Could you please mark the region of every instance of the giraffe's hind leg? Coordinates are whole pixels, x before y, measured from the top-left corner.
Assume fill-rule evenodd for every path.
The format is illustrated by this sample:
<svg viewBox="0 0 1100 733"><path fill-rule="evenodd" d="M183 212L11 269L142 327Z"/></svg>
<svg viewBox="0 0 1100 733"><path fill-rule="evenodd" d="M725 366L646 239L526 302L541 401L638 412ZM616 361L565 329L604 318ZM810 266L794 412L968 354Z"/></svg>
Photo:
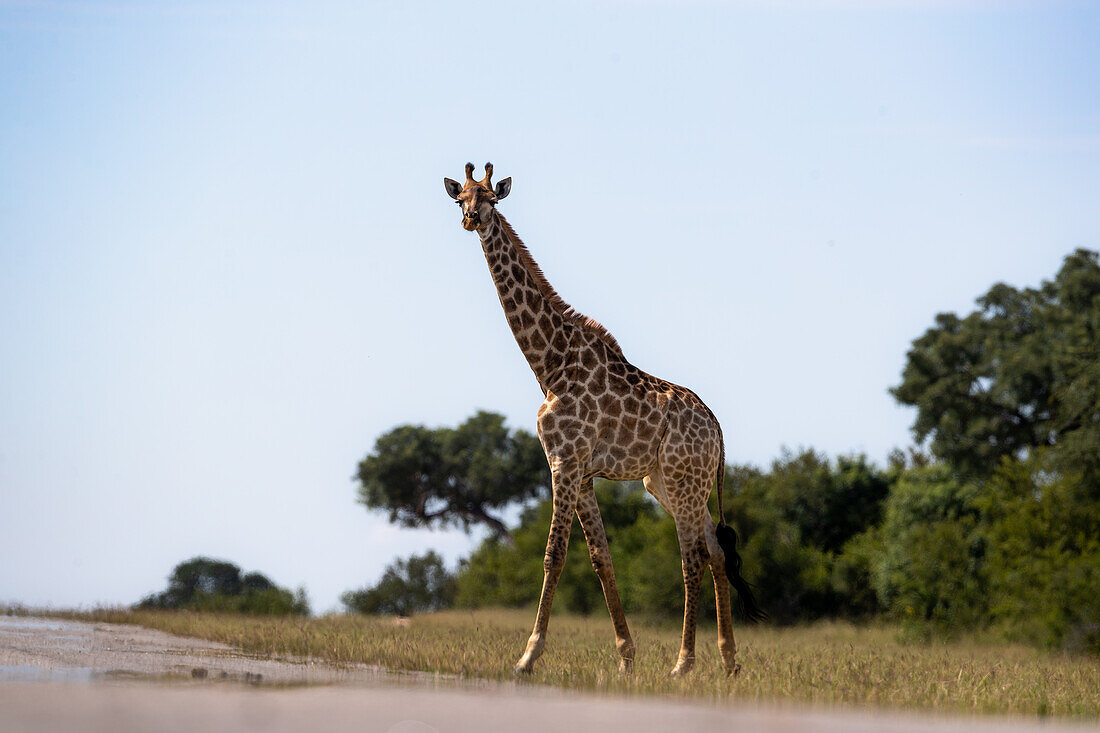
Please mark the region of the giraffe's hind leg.
<svg viewBox="0 0 1100 733"><path fill-rule="evenodd" d="M707 545L703 520L706 516L706 506L704 502L700 508L691 504L674 515L678 539L681 551L685 598L683 626L681 647L676 664L671 673L675 676L685 674L693 668L695 660L695 644L701 581L705 567L711 557Z"/></svg>
<svg viewBox="0 0 1100 733"><path fill-rule="evenodd" d="M736 648L733 631L729 581L725 573L725 556L717 542L713 521L708 521L706 537L710 556L709 563L715 590L717 621L718 650L727 674L736 674L741 667L735 662Z"/></svg>
<svg viewBox="0 0 1100 733"><path fill-rule="evenodd" d="M588 544L590 559L601 583L607 606L612 620L616 638L616 645L620 658L620 671L627 674L633 671L635 648L629 630L616 584L613 566L602 519L592 486L592 482L589 478L581 487L577 508L577 513Z"/></svg>

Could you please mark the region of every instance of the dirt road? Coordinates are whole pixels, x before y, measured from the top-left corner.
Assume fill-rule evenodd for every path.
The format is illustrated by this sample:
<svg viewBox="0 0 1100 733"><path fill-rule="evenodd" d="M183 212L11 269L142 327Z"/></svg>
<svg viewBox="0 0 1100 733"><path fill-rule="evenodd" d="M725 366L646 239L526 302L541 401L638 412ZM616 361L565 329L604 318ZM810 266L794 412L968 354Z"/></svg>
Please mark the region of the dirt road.
<svg viewBox="0 0 1100 733"><path fill-rule="evenodd" d="M714 706L655 700L604 698L522 685L471 683L430 675L398 675L365 666L338 668L327 664L255 658L219 644L177 637L136 627L0 616L0 730L4 733L154 731L169 733L263 731L267 733L345 731L408 733L516 731L673 731L710 732L930 733L1043 732L1097 730L1093 727L1010 719L888 715L845 711L749 706Z"/></svg>

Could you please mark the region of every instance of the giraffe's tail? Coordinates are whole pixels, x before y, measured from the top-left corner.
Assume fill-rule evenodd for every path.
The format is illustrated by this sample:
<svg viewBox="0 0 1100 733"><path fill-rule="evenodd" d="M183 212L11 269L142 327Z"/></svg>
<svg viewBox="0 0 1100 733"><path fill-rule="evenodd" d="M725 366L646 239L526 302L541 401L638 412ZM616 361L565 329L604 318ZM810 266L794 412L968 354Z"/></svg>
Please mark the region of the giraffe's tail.
<svg viewBox="0 0 1100 733"><path fill-rule="evenodd" d="M736 531L725 523L723 504L723 489L725 472L724 445L720 446L720 460L717 473L717 490L719 518L716 529L717 541L725 557L725 571L728 579L737 592L739 604L742 614L748 621L757 622L767 619L767 614L757 606L750 585L741 575L742 559L737 550L738 539Z"/></svg>
<svg viewBox="0 0 1100 733"><path fill-rule="evenodd" d="M725 572L730 582L737 591L739 604L743 615L747 620L755 622L767 619L767 614L757 606L750 585L741 575L742 559L736 549L738 538L735 530L723 522L718 524L716 530L717 540L725 556Z"/></svg>

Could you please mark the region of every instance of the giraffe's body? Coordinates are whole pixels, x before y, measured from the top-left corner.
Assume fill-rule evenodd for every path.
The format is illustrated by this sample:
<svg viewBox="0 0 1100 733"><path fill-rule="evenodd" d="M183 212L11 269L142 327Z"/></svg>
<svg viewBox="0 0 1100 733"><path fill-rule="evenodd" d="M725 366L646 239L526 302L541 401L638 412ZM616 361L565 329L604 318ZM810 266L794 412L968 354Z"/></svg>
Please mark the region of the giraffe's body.
<svg viewBox="0 0 1100 733"><path fill-rule="evenodd" d="M538 434L552 472L553 514L544 563L545 577L535 628L516 671L529 671L543 648L554 591L563 566L574 512L578 515L589 546L590 559L600 579L614 626L623 671L632 669L634 648L615 584L612 563L592 483L595 476L615 480L643 480L646 488L674 518L682 555L685 586L685 610L682 646L674 674L688 671L693 663L699 585L705 566L710 563L717 597L720 653L728 672L735 669L726 554L737 555L710 515L707 502L717 476L720 514L724 452L721 428L712 412L693 391L641 371L626 359L614 338L600 324L575 312L553 290L525 246L494 206L510 189L510 178L491 188L491 165L483 182L473 182L469 163L465 188L448 179L447 189L464 208L464 227L478 232L489 269L509 324L545 395L537 420ZM752 609L743 580L737 588Z"/></svg>

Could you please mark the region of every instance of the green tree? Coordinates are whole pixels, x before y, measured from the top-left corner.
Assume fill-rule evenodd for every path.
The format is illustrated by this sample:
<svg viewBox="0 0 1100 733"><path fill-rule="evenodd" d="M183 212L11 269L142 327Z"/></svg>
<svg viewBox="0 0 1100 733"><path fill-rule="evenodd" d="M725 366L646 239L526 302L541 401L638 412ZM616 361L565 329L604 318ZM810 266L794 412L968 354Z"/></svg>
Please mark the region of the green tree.
<svg viewBox="0 0 1100 733"><path fill-rule="evenodd" d="M295 593L277 586L261 573L253 572L242 575L239 567L233 563L199 556L178 564L170 575L168 588L164 591L147 596L136 605L140 608L155 609L182 609L238 612L259 615L308 615L310 611L304 589L299 589Z"/></svg>
<svg viewBox="0 0 1100 733"><path fill-rule="evenodd" d="M927 467L911 469L901 475L887 500L881 532L881 558L874 570L874 584L882 605L900 618L920 622L930 622L942 628L951 630L976 626L986 618L987 603L986 540L980 530L981 513L976 501L978 490L973 484L960 482L946 464L936 464Z"/></svg>
<svg viewBox="0 0 1100 733"><path fill-rule="evenodd" d="M900 403L918 408L913 430L919 443L929 438L931 452L967 476L989 477L1004 456L1023 457L1028 450L1057 445L1063 465L1095 479L1100 468L1100 266L1097 253L1081 249L1066 257L1056 277L1037 288L1017 289L999 282L977 300L978 309L965 317L943 312L935 317L935 325L913 342L900 383L890 391Z"/></svg>
<svg viewBox="0 0 1100 733"><path fill-rule="evenodd" d="M1038 451L1026 461L1005 460L984 486L976 502L982 513L989 550L987 562L990 622L1011 637L1100 655L1100 498L1081 474L1063 473L1053 465L1048 451Z"/></svg>
<svg viewBox="0 0 1100 733"><path fill-rule="evenodd" d="M1080 473L1063 472L1053 449L1036 449L1024 460L1005 457L989 479L963 480L945 462L903 470L888 498L883 525L853 539L852 557L862 553L869 568L881 606L918 629L955 632L975 628L997 631L1010 638L1100 654L1100 497Z"/></svg>
<svg viewBox="0 0 1100 733"><path fill-rule="evenodd" d="M441 557L432 550L421 556L413 555L406 559L398 559L385 570L383 576L375 586L357 591L350 591L342 595L341 600L349 610L367 614L379 614L408 616L413 614L438 610L452 606L455 593L455 578L446 568Z"/></svg>
<svg viewBox="0 0 1100 733"><path fill-rule="evenodd" d="M169 585L163 596L166 608L184 608L200 594L234 596L240 594L243 586L239 567L235 564L199 556L183 562L176 566L169 578ZM264 579L270 587L270 581Z"/></svg>
<svg viewBox="0 0 1100 733"><path fill-rule="evenodd" d="M523 430L508 431L502 415L481 411L457 427L432 429L415 425L401 425L379 437L372 452L360 462L357 473L359 501L369 509L387 511L390 521L410 527L459 526L468 531L472 524L486 525L497 538L506 539L509 533L498 512L505 507L547 495L550 484L549 470L538 439Z"/></svg>

